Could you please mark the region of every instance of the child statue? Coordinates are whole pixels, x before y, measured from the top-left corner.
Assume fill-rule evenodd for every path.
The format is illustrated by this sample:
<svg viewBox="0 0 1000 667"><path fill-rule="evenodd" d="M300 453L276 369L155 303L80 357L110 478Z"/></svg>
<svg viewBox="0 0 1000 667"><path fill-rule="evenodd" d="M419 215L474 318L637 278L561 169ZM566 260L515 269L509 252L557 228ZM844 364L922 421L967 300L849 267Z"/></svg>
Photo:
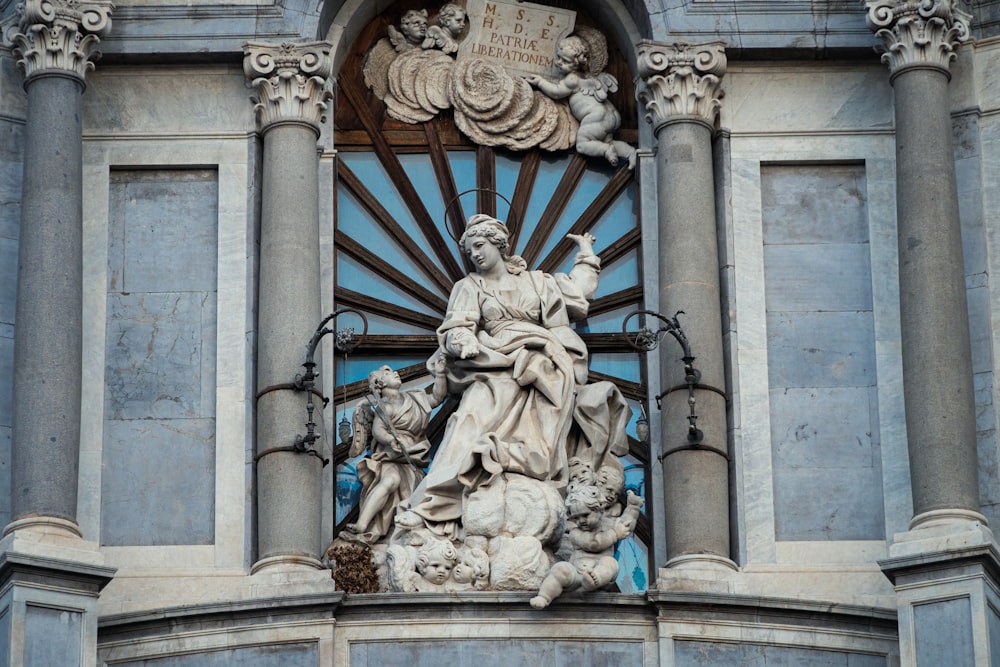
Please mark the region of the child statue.
<svg viewBox="0 0 1000 667"><path fill-rule="evenodd" d="M619 113L608 99L608 94L618 91L618 82L611 74L601 71L594 72L591 66L591 48L587 41L577 35L571 35L559 41L554 64L563 77L558 81L551 81L536 75L525 76L527 82L552 99L567 99L572 114L579 122L576 141L576 149L580 154L606 158L612 166L617 166L620 158L626 158L630 169L634 167L636 158L635 149L627 143L613 139L613 135L621 125L621 118Z"/></svg>
<svg viewBox="0 0 1000 667"><path fill-rule="evenodd" d="M353 421L355 430L350 451L350 456L358 456L368 447L371 455L358 464L358 475L363 485L358 522L346 525L340 536L345 540L374 544L389 532L399 502L408 498L423 477L431 445L425 434L431 411L443 401L447 394L444 355L438 354L429 362L436 379L428 390L400 391L401 381L399 374L387 365L369 373L369 395L355 407Z"/></svg>
<svg viewBox="0 0 1000 667"><path fill-rule="evenodd" d="M441 7L438 16L438 25L427 28L426 37L422 43L422 49L439 49L446 54L457 53L459 38L466 26L466 13L462 7L453 3L448 3Z"/></svg>
<svg viewBox="0 0 1000 667"><path fill-rule="evenodd" d="M387 30L390 41L396 52L401 52L420 47L428 33L428 16L427 9L421 10L408 10L401 17L399 30L390 25Z"/></svg>
<svg viewBox="0 0 1000 667"><path fill-rule="evenodd" d="M620 516L609 516L605 509L606 499L601 489L593 485L577 485L569 490L566 501L568 531L565 538L573 549L569 560L554 564L544 579L535 597L530 600L531 606L537 609L545 608L557 597L565 591L581 589L588 592L596 590L614 581L619 571L619 566L613 555L614 544L632 534L644 499L628 491L627 506Z"/></svg>

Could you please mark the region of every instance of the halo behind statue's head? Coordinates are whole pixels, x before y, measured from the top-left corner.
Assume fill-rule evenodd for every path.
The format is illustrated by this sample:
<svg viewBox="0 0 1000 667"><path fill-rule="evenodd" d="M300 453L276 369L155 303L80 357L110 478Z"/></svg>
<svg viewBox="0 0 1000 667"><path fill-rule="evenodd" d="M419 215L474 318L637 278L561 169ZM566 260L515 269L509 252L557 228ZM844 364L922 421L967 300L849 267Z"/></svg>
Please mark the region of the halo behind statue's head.
<svg viewBox="0 0 1000 667"><path fill-rule="evenodd" d="M577 26L572 34L578 37L587 45L589 51L588 58L588 67L590 75L595 75L605 70L607 66L609 58L607 41L604 35L599 31L591 27L585 26Z"/></svg>

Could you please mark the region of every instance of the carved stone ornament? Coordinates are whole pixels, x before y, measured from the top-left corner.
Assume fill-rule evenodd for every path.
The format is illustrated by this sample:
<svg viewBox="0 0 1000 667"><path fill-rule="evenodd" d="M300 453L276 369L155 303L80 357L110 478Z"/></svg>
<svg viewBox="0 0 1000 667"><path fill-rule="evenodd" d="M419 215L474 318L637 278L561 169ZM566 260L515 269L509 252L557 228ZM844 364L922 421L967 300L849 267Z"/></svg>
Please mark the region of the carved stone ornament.
<svg viewBox="0 0 1000 667"><path fill-rule="evenodd" d="M76 0L27 0L18 6L19 20L16 30L9 38L14 45L14 53L19 56L18 65L23 68L27 80L46 72L70 73L84 82L87 71L94 69L94 61L102 55L96 49L101 37L110 31L113 3L109 1L93 0L87 3Z"/></svg>
<svg viewBox="0 0 1000 667"><path fill-rule="evenodd" d="M714 128L722 95L720 88L721 78L725 73L727 63L724 43L720 42L701 44L676 44L670 45L644 40L638 44L637 63L638 74L643 80L643 85L639 88L638 95L647 112L645 119L657 128L678 117L694 118Z"/></svg>
<svg viewBox="0 0 1000 667"><path fill-rule="evenodd" d="M888 65L893 74L904 68L918 66L937 68L949 72L950 63L957 57L954 49L970 37L969 26L971 15L960 9L956 0L866 0L868 26L884 43L882 61Z"/></svg>
<svg viewBox="0 0 1000 667"><path fill-rule="evenodd" d="M643 499L626 491L622 458L628 451L626 428L632 411L613 382L589 382L587 348L570 323L585 316L598 284L600 265L591 234L567 235L580 249L568 275L529 271L523 259L509 254L509 234L504 223L486 214L471 216L460 244L476 269L454 284L445 318L437 330L438 349L425 365L435 381L425 389L401 391L400 375L385 365L369 374L370 394L355 407L351 455L370 454L356 466L363 486L357 521L348 524L326 551L329 560L370 552L382 592L533 591L532 606L542 609L564 592L598 590L613 583L619 571L613 548L634 531ZM426 466L431 446L426 434L431 411L449 395L457 402L432 463Z"/></svg>
<svg viewBox="0 0 1000 667"><path fill-rule="evenodd" d="M635 161L635 148L613 138L622 120L607 96L618 90L618 81L604 70L609 59L606 38L596 29L579 27L572 34L576 13L526 2L469 0L466 9L449 2L436 15L437 25L428 26L428 11L409 10L401 17L399 29L389 25L387 38L380 39L366 55L363 67L365 84L386 105L387 113L396 120L412 124L429 121L443 111L453 109L456 127L477 144L521 150L537 147L551 152L576 147L579 153L606 158L614 166L623 157L632 168Z"/></svg>
<svg viewBox="0 0 1000 667"><path fill-rule="evenodd" d="M327 85L332 69L329 42L318 42L276 44L249 42L244 44L244 72L256 90L258 95L252 98L262 131L275 123L296 122L308 125L318 132L323 122L328 100L333 96Z"/></svg>

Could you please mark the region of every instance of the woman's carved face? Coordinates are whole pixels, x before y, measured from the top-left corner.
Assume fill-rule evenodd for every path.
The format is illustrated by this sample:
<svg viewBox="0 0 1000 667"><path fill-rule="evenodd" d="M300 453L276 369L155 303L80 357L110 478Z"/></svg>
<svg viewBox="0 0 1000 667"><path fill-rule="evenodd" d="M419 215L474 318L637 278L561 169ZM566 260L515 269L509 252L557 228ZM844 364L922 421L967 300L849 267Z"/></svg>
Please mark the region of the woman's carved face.
<svg viewBox="0 0 1000 667"><path fill-rule="evenodd" d="M476 266L477 273L485 273L490 271L504 262L499 248L492 243L489 239L479 236L471 236L466 239L466 251L470 258Z"/></svg>

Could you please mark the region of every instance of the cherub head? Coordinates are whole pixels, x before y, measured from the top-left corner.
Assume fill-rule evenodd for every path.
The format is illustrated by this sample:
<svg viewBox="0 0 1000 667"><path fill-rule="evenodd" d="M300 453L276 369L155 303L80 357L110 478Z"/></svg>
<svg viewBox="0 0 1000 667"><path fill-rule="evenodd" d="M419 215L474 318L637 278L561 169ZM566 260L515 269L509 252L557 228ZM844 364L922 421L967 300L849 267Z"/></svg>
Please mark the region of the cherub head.
<svg viewBox="0 0 1000 667"><path fill-rule="evenodd" d="M624 474L622 470L615 466L611 465L604 465L596 472L596 485L601 491L605 509L610 508L619 502L624 489Z"/></svg>
<svg viewBox="0 0 1000 667"><path fill-rule="evenodd" d="M580 484L569 489L566 500L567 519L575 522L578 527L584 530L592 530L597 527L602 516L604 498L600 489L594 485Z"/></svg>
<svg viewBox="0 0 1000 667"><path fill-rule="evenodd" d="M558 44L555 62L556 68L564 75L575 72L585 73L588 67L589 59L589 48L586 42L578 36L572 35L561 40Z"/></svg>
<svg viewBox="0 0 1000 667"><path fill-rule="evenodd" d="M439 12L438 19L439 25L450 33L454 37L458 37L465 28L466 20L466 11L460 6L453 3L443 5Z"/></svg>
<svg viewBox="0 0 1000 667"><path fill-rule="evenodd" d="M478 590L482 590L488 587L489 583L490 568L489 557L483 550L476 548L464 549L459 563L454 566L452 577L456 583L471 584Z"/></svg>
<svg viewBox="0 0 1000 667"><path fill-rule="evenodd" d="M451 543L441 540L431 540L420 548L416 564L418 571L423 578L432 583L440 585L447 580L458 559L457 552Z"/></svg>
<svg viewBox="0 0 1000 667"><path fill-rule="evenodd" d="M401 22L401 31L409 42L415 44L420 44L426 35L427 31L428 13L426 9L421 10L408 10L402 15Z"/></svg>
<svg viewBox="0 0 1000 667"><path fill-rule="evenodd" d="M399 389L402 384L399 374L387 365L385 365L369 373L368 379L369 389L374 395L381 395L382 389L387 387L395 389Z"/></svg>
<svg viewBox="0 0 1000 667"><path fill-rule="evenodd" d="M570 485L593 485L596 481L596 477L591 463L578 457L573 457L568 460L569 476L569 481Z"/></svg>

